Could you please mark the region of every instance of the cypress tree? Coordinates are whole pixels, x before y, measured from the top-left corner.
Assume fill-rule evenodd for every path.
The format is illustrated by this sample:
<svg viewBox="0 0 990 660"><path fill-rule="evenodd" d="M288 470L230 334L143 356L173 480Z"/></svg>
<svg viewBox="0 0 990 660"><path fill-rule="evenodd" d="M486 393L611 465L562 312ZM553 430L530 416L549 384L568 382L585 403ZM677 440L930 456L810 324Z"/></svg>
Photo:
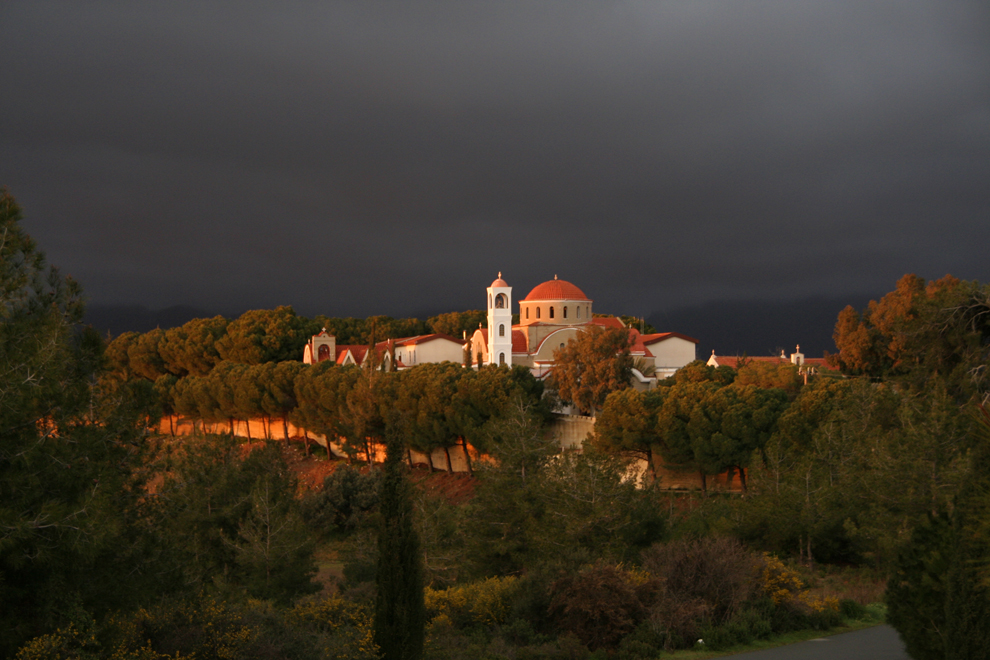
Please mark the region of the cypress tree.
<svg viewBox="0 0 990 660"><path fill-rule="evenodd" d="M379 557L376 578L377 588L374 638L385 660L417 660L422 657L424 640L425 616L423 581L419 542L413 527L411 498L402 460L403 446L396 431L390 431L386 440L386 457L380 489L380 526L378 540Z"/></svg>

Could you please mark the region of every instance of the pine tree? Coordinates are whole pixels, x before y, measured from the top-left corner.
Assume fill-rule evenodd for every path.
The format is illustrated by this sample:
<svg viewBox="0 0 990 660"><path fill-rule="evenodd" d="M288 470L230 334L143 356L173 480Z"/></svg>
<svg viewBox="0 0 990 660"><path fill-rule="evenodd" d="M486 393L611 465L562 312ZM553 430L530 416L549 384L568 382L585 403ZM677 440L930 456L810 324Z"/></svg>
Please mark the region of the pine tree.
<svg viewBox="0 0 990 660"><path fill-rule="evenodd" d="M25 640L78 620L81 612L98 613L123 606L151 590L145 540L138 527L125 524L136 512L143 489L139 465L150 445L145 436L150 390L147 382L133 386L99 380L102 346L99 335L79 329L83 310L79 285L49 266L33 240L20 228L21 209L5 189L0 188L0 623L0 657L13 657L14 651ZM118 589L120 576L127 575L128 589Z"/></svg>
<svg viewBox="0 0 990 660"><path fill-rule="evenodd" d="M422 569L419 540L413 527L413 510L402 460L404 452L402 442L396 433L392 432L386 440L386 455L380 493L380 512L381 520L378 541L379 558L376 578L377 588L375 626L375 640L385 660L415 660L422 657L424 640L425 614Z"/></svg>

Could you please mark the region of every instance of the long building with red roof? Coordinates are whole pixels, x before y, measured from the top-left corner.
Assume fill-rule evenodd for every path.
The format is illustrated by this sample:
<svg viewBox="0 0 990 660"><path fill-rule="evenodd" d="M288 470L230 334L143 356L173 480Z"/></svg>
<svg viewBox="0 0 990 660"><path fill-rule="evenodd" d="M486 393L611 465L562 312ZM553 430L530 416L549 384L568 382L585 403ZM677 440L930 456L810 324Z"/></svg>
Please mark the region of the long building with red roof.
<svg viewBox="0 0 990 660"><path fill-rule="evenodd" d="M778 365L790 364L798 367L798 373L806 375L817 375L820 370L828 366L825 358L808 358L799 350L801 346L797 345L795 351L788 357L782 349L780 356L719 356L713 351L706 364L715 367L730 367L737 370L743 363L757 362Z"/></svg>
<svg viewBox="0 0 990 660"><path fill-rule="evenodd" d="M388 371L405 369L419 364L449 361L460 363L463 359L463 350L466 340L460 340L445 334L436 333L384 341L377 343L373 354L377 360L375 364ZM364 364L369 352L368 345L337 345L334 336L329 334L325 329L313 336L304 348L303 362L309 364L331 360L342 366Z"/></svg>

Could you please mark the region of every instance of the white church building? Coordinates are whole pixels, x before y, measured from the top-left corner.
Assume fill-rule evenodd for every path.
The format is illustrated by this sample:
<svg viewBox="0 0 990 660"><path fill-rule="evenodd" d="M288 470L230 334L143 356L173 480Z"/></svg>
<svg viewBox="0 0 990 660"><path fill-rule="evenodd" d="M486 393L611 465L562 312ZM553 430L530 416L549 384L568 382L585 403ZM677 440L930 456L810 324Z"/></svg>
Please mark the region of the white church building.
<svg viewBox="0 0 990 660"><path fill-rule="evenodd" d="M527 366L538 377L547 376L554 363L554 352L592 325L627 329L631 339L631 355L638 364L653 367L653 376L645 375L637 369L633 373L641 388L648 389L660 378L669 377L678 369L695 360L697 340L676 332L644 334L613 316L593 316L592 300L576 285L556 277L535 287L519 303L519 324L512 324L512 287L500 276L487 288L487 303L488 319L487 328L478 328L471 337L471 349L474 363L517 365Z"/></svg>

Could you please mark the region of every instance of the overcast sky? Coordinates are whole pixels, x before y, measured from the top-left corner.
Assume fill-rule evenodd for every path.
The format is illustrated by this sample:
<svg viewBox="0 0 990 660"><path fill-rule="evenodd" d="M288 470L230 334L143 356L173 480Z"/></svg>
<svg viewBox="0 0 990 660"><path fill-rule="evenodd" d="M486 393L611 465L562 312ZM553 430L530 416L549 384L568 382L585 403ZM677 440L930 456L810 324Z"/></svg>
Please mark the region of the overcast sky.
<svg viewBox="0 0 990 660"><path fill-rule="evenodd" d="M905 273L990 281L990 10L987 2L702 1L568 2L167 2L5 2L0 5L0 180L25 208L26 226L53 262L81 281L90 300L100 304L191 305L226 314L289 303L306 315L417 314L483 307L486 288L500 270L518 298L556 274L582 287L600 310L641 315L717 301L760 301L883 294Z"/></svg>

